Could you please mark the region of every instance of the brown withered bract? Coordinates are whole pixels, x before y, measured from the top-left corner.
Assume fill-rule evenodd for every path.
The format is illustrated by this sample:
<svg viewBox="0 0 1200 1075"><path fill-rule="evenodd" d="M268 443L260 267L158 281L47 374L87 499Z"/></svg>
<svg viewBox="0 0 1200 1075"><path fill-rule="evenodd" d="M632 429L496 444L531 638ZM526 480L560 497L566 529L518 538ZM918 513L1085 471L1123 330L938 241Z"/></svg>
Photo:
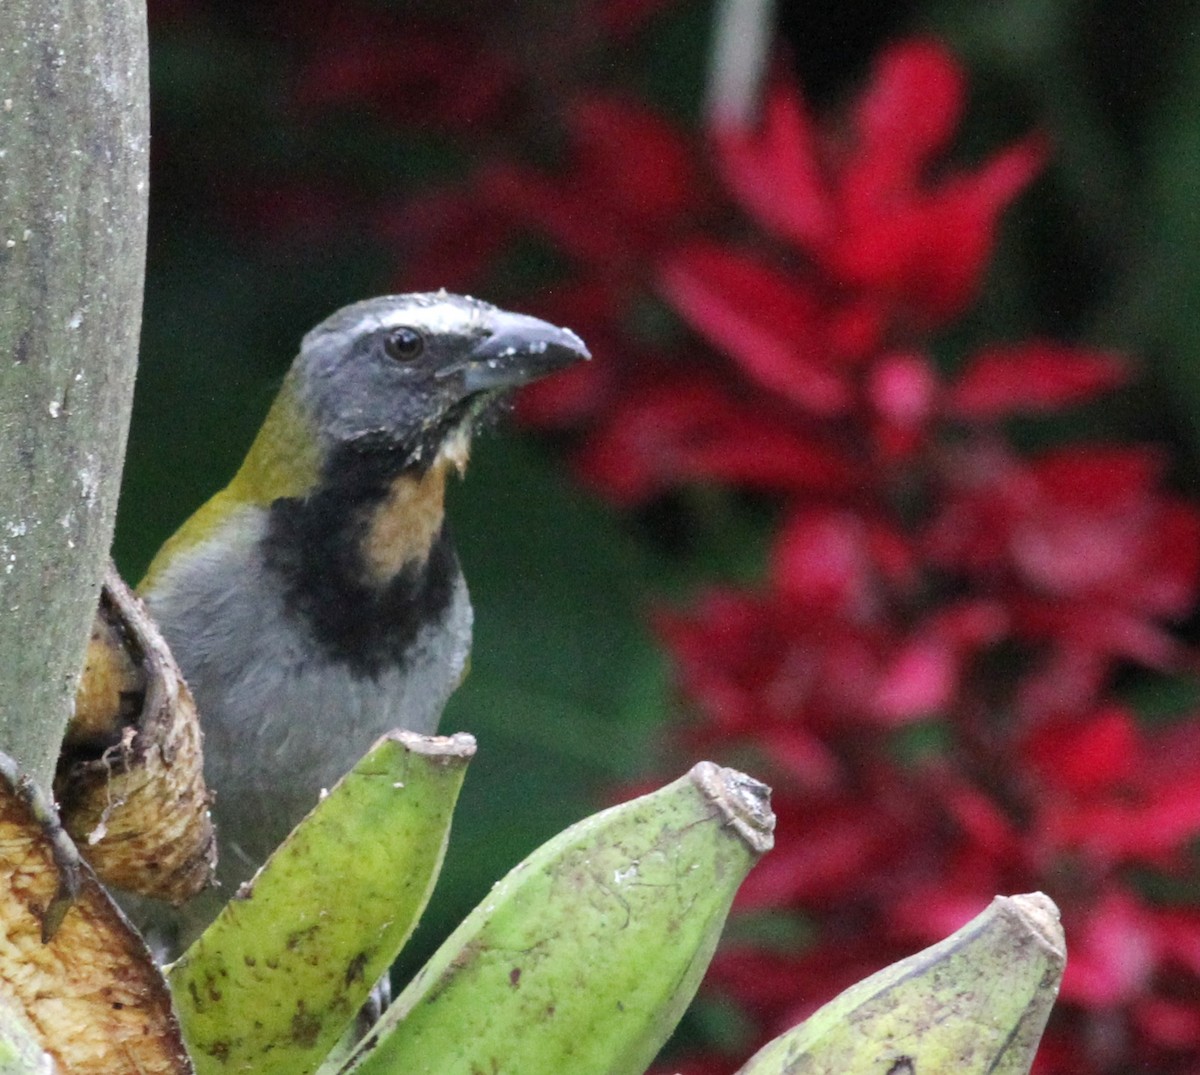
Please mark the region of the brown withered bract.
<svg viewBox="0 0 1200 1075"><path fill-rule="evenodd" d="M0 912L4 943L0 945L0 1004L19 1019L60 1071L74 1075L189 1075L194 1072L183 1045L166 982L142 940L108 896L59 825L52 804L18 773L14 762L0 754Z"/></svg>
<svg viewBox="0 0 1200 1075"><path fill-rule="evenodd" d="M63 824L99 877L107 884L179 905L211 882L215 863L215 842L202 768L201 733L191 695L157 628L111 564L106 574L73 719L65 738L55 783Z"/></svg>

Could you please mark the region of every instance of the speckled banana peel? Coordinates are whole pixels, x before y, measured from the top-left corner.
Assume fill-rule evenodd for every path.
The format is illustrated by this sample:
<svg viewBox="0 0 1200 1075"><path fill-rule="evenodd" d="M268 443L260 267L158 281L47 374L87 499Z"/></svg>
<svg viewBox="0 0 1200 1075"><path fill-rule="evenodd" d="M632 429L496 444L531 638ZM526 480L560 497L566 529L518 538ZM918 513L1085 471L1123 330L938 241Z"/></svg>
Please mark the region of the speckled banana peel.
<svg viewBox="0 0 1200 1075"><path fill-rule="evenodd" d="M303 1075L316 1069L341 1036L409 936L425 906L442 863L453 811L475 743L471 736L429 737L398 731L383 737L291 833L251 882L229 902L215 921L167 972L196 1072Z"/></svg>
<svg viewBox="0 0 1200 1075"><path fill-rule="evenodd" d="M501 880L419 972L341 1069L359 1075L559 1075L641 1075L675 1026L699 984L738 886L758 858L771 847L774 818L769 806L769 788L739 772L702 761L684 777L655 792L604 811L574 825L539 848Z"/></svg>
<svg viewBox="0 0 1200 1075"><path fill-rule="evenodd" d="M742 1075L1027 1075L1058 990L1066 960L1064 937L1056 906L1046 895L1032 894L995 898L990 907L946 939L855 984L790 1031L768 1043L738 1071Z"/></svg>

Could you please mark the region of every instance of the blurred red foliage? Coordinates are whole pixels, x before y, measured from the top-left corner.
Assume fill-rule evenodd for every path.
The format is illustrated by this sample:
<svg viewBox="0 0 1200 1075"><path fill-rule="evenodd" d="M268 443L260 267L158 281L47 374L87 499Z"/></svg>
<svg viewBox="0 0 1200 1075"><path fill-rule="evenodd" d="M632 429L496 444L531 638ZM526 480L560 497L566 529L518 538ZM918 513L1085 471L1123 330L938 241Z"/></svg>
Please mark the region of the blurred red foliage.
<svg viewBox="0 0 1200 1075"><path fill-rule="evenodd" d="M763 1038L785 1029L850 982L956 928L997 893L1044 889L1061 904L1072 956L1039 1071L1186 1070L1200 1045L1200 912L1153 896L1167 879L1182 892L1199 879L1191 846L1200 831L1200 723L1148 729L1111 693L1117 673L1132 666L1179 672L1189 657L1169 627L1194 609L1200 577L1200 511L1164 490L1162 456L1145 446L1074 444L1023 456L1006 437L1007 418L1055 413L1122 386L1127 364L1113 354L1043 339L986 347L948 376L930 357L930 333L959 317L980 290L1002 213L1043 167L1047 140L1033 134L968 170L942 166L966 94L964 72L937 42L917 39L887 49L860 98L837 124L820 125L786 79L773 83L759 129L709 131L716 172L744 216L740 229L706 226L710 202L680 165L668 200L654 174L670 141L627 108L613 153L628 179L580 199L577 176L554 199L547 179L523 211L589 279L618 264L626 281L646 281L706 345L693 356L603 358L586 376L597 391L549 381L522 404L527 420L582 430L578 473L617 505L635 505L683 483L716 482L777 497L782 513L768 574L754 591L713 589L688 610L656 617L690 719L675 732L679 750L741 761L774 784L779 842L741 891L741 912L772 910L803 920L813 939L798 952L746 941L728 944L715 960L709 986L753 1012ZM607 247L555 222L566 198L568 217L602 229ZM604 339L619 339L623 297L614 285ZM697 1057L696 1072L721 1068Z"/></svg>
<svg viewBox="0 0 1200 1075"><path fill-rule="evenodd" d="M684 484L714 483L766 497L780 512L767 573L755 589L716 588L655 620L687 717L672 734L675 751L739 763L775 785L777 844L741 891L739 914L770 910L804 923L808 942L790 947L738 938L717 954L708 988L745 1008L758 1042L782 1030L853 981L953 930L997 894L1043 889L1061 905L1070 949L1067 979L1036 1070L1048 1073L1194 1072L1200 1049L1200 719L1146 722L1114 693L1118 676L1134 669L1177 674L1192 662L1171 624L1194 612L1200 580L1200 510L1165 489L1163 455L1145 446L1077 442L1028 455L1011 441L1008 418L1054 414L1124 385L1127 364L1116 354L1044 339L988 346L948 371L932 359L933 334L961 316L981 290L1002 214L1035 178L1049 155L1048 139L1034 133L969 168L946 164L967 94L965 73L937 40L905 40L884 51L860 96L834 118L815 117L788 76L771 82L759 126L685 133L629 96L591 91L573 96L538 152L522 156L511 103L531 97L528 73L509 55L493 64L486 35L449 35L440 23L407 40L399 73L387 33L354 32L315 56L296 81L296 101L313 110L359 101L399 126L433 125L486 143L461 180L374 210L377 230L397 251L399 288L476 287L521 237L536 236L562 263L554 284L507 300L572 326L590 343L596 361L525 392L517 410L528 425L571 434L576 474L615 505L634 508ZM593 5L596 33L624 32L661 5L640 0ZM669 1070L699 1074L732 1069L734 1057L676 1060ZM655 307L674 312L673 333L655 329Z"/></svg>

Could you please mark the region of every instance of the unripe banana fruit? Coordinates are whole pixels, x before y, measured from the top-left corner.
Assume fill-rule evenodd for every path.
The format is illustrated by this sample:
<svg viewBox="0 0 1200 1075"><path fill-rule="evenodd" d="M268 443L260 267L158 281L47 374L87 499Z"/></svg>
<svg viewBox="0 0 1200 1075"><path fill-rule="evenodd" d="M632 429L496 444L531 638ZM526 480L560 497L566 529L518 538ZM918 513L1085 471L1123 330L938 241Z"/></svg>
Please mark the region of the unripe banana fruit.
<svg viewBox="0 0 1200 1075"><path fill-rule="evenodd" d="M396 956L424 908L441 866L453 810L475 743L471 736L427 737L399 730L383 737L296 828L262 868L168 972L176 1007L198 1075L239 1072L255 1075L299 1075L316 1070L354 1018L374 984Z"/></svg>
<svg viewBox="0 0 1200 1075"><path fill-rule="evenodd" d="M752 865L772 844L773 819L765 786L740 773L704 761L675 783L581 821L543 845L501 880L418 973L342 1069L355 1075L532 1075L559 1071L578 1075L642 1075L690 1002L709 962L735 892Z"/></svg>
<svg viewBox="0 0 1200 1075"><path fill-rule="evenodd" d="M855 984L790 1031L768 1043L739 1071L740 1075L1027 1075L1058 989L1066 959L1064 938L1056 906L1045 894L1034 894L995 898L990 907L946 939Z"/></svg>

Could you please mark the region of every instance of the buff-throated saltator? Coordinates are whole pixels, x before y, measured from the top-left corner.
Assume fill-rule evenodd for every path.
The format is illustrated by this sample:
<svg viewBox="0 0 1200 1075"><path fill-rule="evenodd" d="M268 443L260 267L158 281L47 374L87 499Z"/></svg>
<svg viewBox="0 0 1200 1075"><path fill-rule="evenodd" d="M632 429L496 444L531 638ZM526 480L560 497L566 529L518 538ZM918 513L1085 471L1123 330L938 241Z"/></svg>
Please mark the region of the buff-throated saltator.
<svg viewBox="0 0 1200 1075"><path fill-rule="evenodd" d="M447 476L466 466L472 430L508 390L589 356L584 343L571 331L467 297L441 292L378 297L341 309L309 332L247 457L230 484L199 509L159 551L139 589L193 689L204 733L205 776L216 798L221 893L191 902L168 927L164 910L150 916L152 928L167 945L188 940L259 866L296 823L383 732L396 726L430 734L465 670L471 642L472 607L442 508Z"/></svg>

